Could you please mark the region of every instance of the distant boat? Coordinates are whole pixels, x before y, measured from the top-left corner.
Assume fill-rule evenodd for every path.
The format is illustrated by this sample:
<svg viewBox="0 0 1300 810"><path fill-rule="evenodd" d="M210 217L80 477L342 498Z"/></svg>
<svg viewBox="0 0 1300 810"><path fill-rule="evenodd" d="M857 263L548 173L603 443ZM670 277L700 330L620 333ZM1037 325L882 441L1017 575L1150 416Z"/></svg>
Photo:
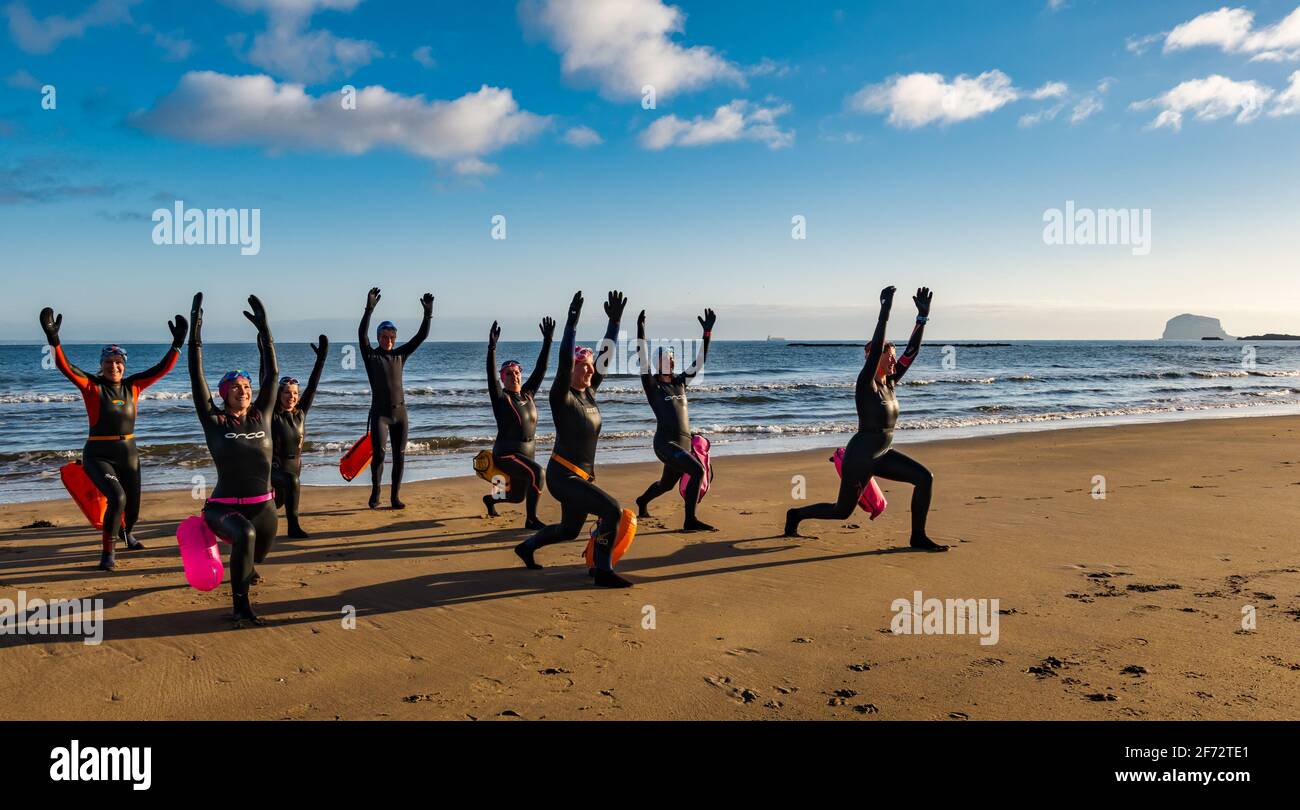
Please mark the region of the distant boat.
<svg viewBox="0 0 1300 810"><path fill-rule="evenodd" d="M785 341L787 338L768 335L766 340L769 342L776 342Z"/></svg>
<svg viewBox="0 0 1300 810"><path fill-rule="evenodd" d="M1215 336L1214 337L1206 336L1201 338L1202 341L1222 341L1224 338Z"/></svg>

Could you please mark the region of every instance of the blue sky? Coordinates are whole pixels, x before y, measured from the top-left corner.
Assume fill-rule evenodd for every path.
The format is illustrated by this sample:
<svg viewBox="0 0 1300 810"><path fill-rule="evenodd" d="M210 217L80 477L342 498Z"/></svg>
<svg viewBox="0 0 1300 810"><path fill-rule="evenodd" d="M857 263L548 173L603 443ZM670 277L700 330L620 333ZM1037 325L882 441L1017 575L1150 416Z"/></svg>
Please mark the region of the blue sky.
<svg viewBox="0 0 1300 810"><path fill-rule="evenodd" d="M718 337L854 338L868 334L880 286L936 289L933 338L1150 338L1181 311L1221 317L1228 332L1300 331L1300 226L1300 8L1294 0L1231 6L1194 2L691 2L650 0L402 3L385 0L229 0L205 3L0 1L0 258L9 287L0 301L0 339L40 339L35 314L45 304L63 311L69 340L165 339L164 320L204 289L211 337L248 338L239 310L249 291L262 296L281 340L350 332L368 286L384 288L381 316L414 326L420 292L435 292L435 339L476 339L499 317L510 336L531 338L540 315L560 317L574 288L595 302L609 287L623 288L659 334L693 334L695 310L718 309ZM178 200L191 207L261 209L261 253L245 257L233 246L155 246L151 213ZM1151 209L1151 252L1136 256L1129 245L1045 245L1043 214L1070 201L1080 208ZM345 84L359 89L357 109L342 111L338 95ZM507 239L491 239L491 218L506 216ZM806 217L807 239L791 239L793 216ZM642 85L656 86L655 109L643 109ZM50 85L56 108L42 109Z"/></svg>

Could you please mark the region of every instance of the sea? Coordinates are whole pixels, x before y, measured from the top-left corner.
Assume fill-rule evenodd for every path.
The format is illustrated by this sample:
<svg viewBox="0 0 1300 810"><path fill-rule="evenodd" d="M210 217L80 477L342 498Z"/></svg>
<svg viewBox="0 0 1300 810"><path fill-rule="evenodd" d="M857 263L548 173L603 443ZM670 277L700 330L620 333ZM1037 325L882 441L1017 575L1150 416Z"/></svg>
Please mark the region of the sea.
<svg viewBox="0 0 1300 810"><path fill-rule="evenodd" d="M1300 413L1300 341L959 341L927 343L899 387L900 416L896 442L1109 424ZM691 427L711 438L715 457L842 446L855 429L854 384L863 361L862 343L769 341L715 341L705 366L688 390ZM46 346L0 344L0 504L67 497L57 474L60 466L80 457L88 425L79 393L51 364ZM427 341L408 361L404 376L410 424L406 471L407 481L472 474L471 456L492 444L495 428L486 388L485 343ZM189 488L197 475L216 480L193 408L186 360L183 354L175 369L141 396L136 431L145 490ZM333 345L308 421L303 476L305 485L342 485L338 459L365 431L370 390L354 344ZM653 417L637 377L634 349L622 344L615 365L597 393L604 421L597 464L652 460ZM250 343L204 343L204 360L211 388L226 369L257 369L256 348ZM280 370L306 384L315 357L308 344L279 343ZM544 464L554 437L546 394L551 375L539 395L538 460ZM165 344L129 344L128 373L149 367L167 351ZM540 342L502 342L497 359L517 359L531 374ZM97 368L99 344L64 344L70 361L89 371ZM682 340L676 355L689 364L697 344ZM351 485L369 486L368 470Z"/></svg>

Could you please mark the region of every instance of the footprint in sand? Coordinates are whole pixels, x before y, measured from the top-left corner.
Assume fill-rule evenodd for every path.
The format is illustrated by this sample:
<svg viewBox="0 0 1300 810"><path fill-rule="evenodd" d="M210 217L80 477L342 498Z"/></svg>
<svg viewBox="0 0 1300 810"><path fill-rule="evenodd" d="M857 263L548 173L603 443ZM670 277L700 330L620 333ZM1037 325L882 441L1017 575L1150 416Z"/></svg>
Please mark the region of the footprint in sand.
<svg viewBox="0 0 1300 810"><path fill-rule="evenodd" d="M729 650L727 650L725 654L738 657L743 656L760 654L759 651L751 648L743 647L739 647Z"/></svg>
<svg viewBox="0 0 1300 810"><path fill-rule="evenodd" d="M715 676L705 676L704 680L712 686L722 691L731 699L742 704L752 703L760 698L759 693L753 689L737 687L727 675L717 675Z"/></svg>

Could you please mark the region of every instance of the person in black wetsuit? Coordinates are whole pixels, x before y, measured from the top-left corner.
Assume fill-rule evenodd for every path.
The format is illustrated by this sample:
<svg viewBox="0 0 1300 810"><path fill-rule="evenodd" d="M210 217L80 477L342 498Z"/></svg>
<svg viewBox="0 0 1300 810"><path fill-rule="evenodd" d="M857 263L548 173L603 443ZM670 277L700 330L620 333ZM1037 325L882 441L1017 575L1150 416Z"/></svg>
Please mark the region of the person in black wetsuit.
<svg viewBox="0 0 1300 810"><path fill-rule="evenodd" d="M428 336L434 298L429 292L422 296L423 318L415 337L400 347L396 346L397 329L393 322L385 321L376 328L378 347L371 347L368 336L369 324L374 309L380 299L380 288L369 290L365 310L359 328L359 344L372 393L372 398L368 421L372 450L372 488L368 506L373 509L379 506L384 463L384 447L391 436L392 459L391 507L402 510L406 506L400 499L400 490L408 432L408 417L404 399L403 370L406 360Z"/></svg>
<svg viewBox="0 0 1300 810"><path fill-rule="evenodd" d="M848 519L872 476L913 484L914 488L911 504L911 547L927 551L947 551L947 546L935 543L926 535L926 521L931 499L933 476L923 465L892 447L893 432L899 411L895 393L896 385L917 357L933 295L928 288L919 288L913 299L918 313L913 332L901 358L896 359L894 345L885 341L885 333L895 291L891 285L881 292L881 309L872 342L866 349L866 361L856 383L856 406L860 429L848 443L842 462L842 478L836 503L819 503L787 511L785 536L798 536L798 524L805 519Z"/></svg>
<svg viewBox="0 0 1300 810"><path fill-rule="evenodd" d="M328 338L321 334L318 344L310 344L317 357L306 388L300 395L298 381L290 376L279 379L279 393L272 421L273 454L272 465L272 482L276 497L276 505L285 507L289 538L304 539L310 537L299 525L298 507L301 489L299 478L301 467L301 453L305 438L306 419L314 399L329 348Z"/></svg>
<svg viewBox="0 0 1300 810"><path fill-rule="evenodd" d="M700 487L705 473L703 465L691 450L692 439L688 415L686 387L704 365L716 316L712 309L706 309L704 316L697 318L703 330L703 339L700 353L691 367L681 374L674 374L675 359L670 349L660 348L653 366L650 361L645 335L645 310L641 311L637 324L638 352L642 384L657 422L653 443L655 455L664 465L661 478L650 485L636 501L639 517L649 517L648 504L657 497L676 488L683 473L690 477L685 496L685 519L683 531L714 530L712 526L696 519Z"/></svg>
<svg viewBox="0 0 1300 810"><path fill-rule="evenodd" d="M131 534L139 517L141 483L139 457L134 438L139 394L171 371L177 361L187 327L184 317L179 314L167 325L172 334L172 344L162 359L153 368L124 377L127 351L114 343L101 350L100 374L89 374L69 362L60 343L61 314L56 317L52 308L46 307L39 313L39 321L54 354L55 365L80 391L87 413L89 432L82 454L83 470L107 501L103 522L101 559L97 568L115 571L115 537L121 537L128 549L135 550L145 547Z"/></svg>
<svg viewBox="0 0 1300 810"><path fill-rule="evenodd" d="M500 368L498 377L496 365L496 349L501 330L495 321L490 329L487 357L487 373L489 394L498 431L492 452L495 465L509 477L509 488L502 499L500 493L485 495L483 500L489 516L496 517L495 501L501 499L511 503L526 501L526 528L536 530L545 528L536 515L537 500L542 488L542 469L534 459L535 451L534 442L537 420L537 409L534 398L543 381L552 344L555 321L546 316L539 325L543 338L543 344L533 371L526 382L521 382L522 373L518 361L506 361Z"/></svg>
<svg viewBox="0 0 1300 810"><path fill-rule="evenodd" d="M542 529L517 546L515 552L529 569L542 568L534 559L535 552L545 545L577 539L589 514L598 517L593 573L596 585L604 587L627 587L633 584L612 571L612 551L622 511L618 501L595 485L594 459L601 426L601 417L595 394L603 379L603 372L615 351L619 324L627 300L619 291L611 291L605 304L608 327L597 358L589 348L575 347L577 326L583 303L581 292L576 293L571 302L559 352L558 367L550 393L550 405L556 429L555 445L546 469L546 484L562 508L561 522Z"/></svg>
<svg viewBox="0 0 1300 810"><path fill-rule="evenodd" d="M234 618L238 624L263 624L249 603L249 587L256 582L254 564L263 562L271 548L277 531L277 515L271 483L273 444L270 410L278 397L278 368L275 350L264 308L255 295L248 298L251 311L243 314L256 326L261 369L259 389L255 401L248 373L241 370L226 373L218 386L223 407L216 408L203 371L201 337L203 293L197 293L193 300L190 328L189 367L194 405L217 472L217 482L201 513L212 532L230 543L230 577Z"/></svg>

